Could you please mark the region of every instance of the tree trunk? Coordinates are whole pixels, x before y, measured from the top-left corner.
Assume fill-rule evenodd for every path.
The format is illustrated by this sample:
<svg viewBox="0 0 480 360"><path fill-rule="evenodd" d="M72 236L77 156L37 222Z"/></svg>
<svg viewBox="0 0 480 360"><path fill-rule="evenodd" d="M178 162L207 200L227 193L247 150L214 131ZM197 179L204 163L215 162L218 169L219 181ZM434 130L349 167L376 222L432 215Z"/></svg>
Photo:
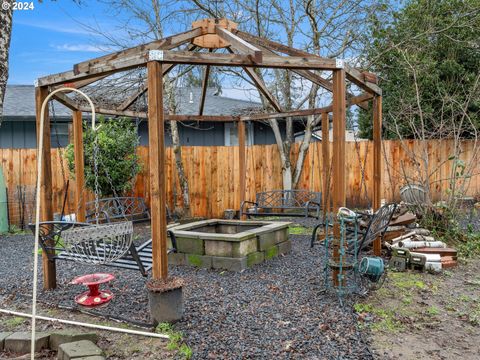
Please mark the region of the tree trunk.
<svg viewBox="0 0 480 360"><path fill-rule="evenodd" d="M311 115L308 119L306 126L303 140L300 147L298 156L293 177L293 188L297 188L300 177L302 172L305 159L307 151L308 151L312 136L313 132L313 129L316 124L315 116Z"/></svg>
<svg viewBox="0 0 480 360"><path fill-rule="evenodd" d="M3 110L3 105L5 93L8 77L8 61L12 27L12 19L13 11L11 5L8 10L0 9L0 23L2 28L0 34L0 127L2 122ZM4 0L2 4L8 4L12 5L13 0Z"/></svg>
<svg viewBox="0 0 480 360"><path fill-rule="evenodd" d="M177 122L175 121L170 121L173 150L175 158L175 162L181 190L182 194L184 208L183 211L184 211L183 216L188 218L190 215L190 206L189 187L182 160L181 146L180 143Z"/></svg>

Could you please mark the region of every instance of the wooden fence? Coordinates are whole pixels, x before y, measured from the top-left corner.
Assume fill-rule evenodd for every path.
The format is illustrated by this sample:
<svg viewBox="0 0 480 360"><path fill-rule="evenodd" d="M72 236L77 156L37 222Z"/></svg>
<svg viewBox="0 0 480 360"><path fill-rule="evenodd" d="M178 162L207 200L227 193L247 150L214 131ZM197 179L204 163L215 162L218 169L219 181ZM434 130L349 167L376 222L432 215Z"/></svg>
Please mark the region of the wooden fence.
<svg viewBox="0 0 480 360"><path fill-rule="evenodd" d="M238 151L238 147L182 147L182 153L186 173L189 181L192 216L215 217L223 216L224 210L230 208L238 209L240 201ZM383 196L387 201L398 200L398 190L404 183L404 173L415 177L416 164L409 157L408 152L419 153L425 148L429 155L429 172L435 200L443 199L448 190L448 182L454 161L450 158L453 153L454 145L453 140L433 140L426 143L410 141L403 144L399 141L384 141L382 150L383 166ZM363 141L358 143L350 142L346 143L347 189L347 206L367 206L370 202L372 192L373 142ZM246 199L254 199L256 192L282 188L281 165L276 145L257 145L246 148ZM36 177L36 149L0 149L0 159L6 179L7 188L13 189L19 185L34 185ZM325 165L322 161L320 142L311 143L306 159L300 182L299 188L321 191ZM168 147L165 168L167 182L168 204L172 209L176 206L182 206L181 196L172 149ZM61 210L64 193L64 183L62 175L62 149L52 149L53 194L55 211ZM480 189L480 177L477 162L478 155L473 141L464 141L462 145L462 159L473 162L476 167L470 180L468 195L477 195ZM148 147L140 147L138 151L143 164L143 171L136 179L135 195L149 198L148 175ZM74 180L71 178L67 212L74 212ZM66 177L70 176L64 160L63 167ZM365 171L365 183L362 187L362 167ZM298 143L293 151L298 152ZM88 194L89 200L93 196Z"/></svg>

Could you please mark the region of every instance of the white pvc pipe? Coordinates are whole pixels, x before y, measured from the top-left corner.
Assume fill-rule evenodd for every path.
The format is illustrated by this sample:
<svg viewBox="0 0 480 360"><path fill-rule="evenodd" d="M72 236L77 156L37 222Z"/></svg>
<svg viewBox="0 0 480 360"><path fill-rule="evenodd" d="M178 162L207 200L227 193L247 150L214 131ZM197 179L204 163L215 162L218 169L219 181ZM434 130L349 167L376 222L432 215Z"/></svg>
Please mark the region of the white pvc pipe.
<svg viewBox="0 0 480 360"><path fill-rule="evenodd" d="M96 130L95 125L95 108L93 103L89 97L83 92L77 89L73 88L62 87L50 93L44 100L41 107L39 129L39 135L37 168L36 201L35 232L34 249L34 265L32 301L32 309L31 352L31 360L34 360L35 347L34 346L35 342L36 312L37 292L38 270L38 249L39 233L40 211L40 201L42 172L43 154L44 117L46 107L50 99L57 93L74 91L86 98L91 108L92 124L93 130Z"/></svg>
<svg viewBox="0 0 480 360"><path fill-rule="evenodd" d="M36 316L36 319L53 322L84 327L89 328L95 329L112 331L122 333L151 337L156 338L169 339L169 335L148 332L136 330L113 327L86 323L54 318L42 316ZM31 318L33 319L32 314L0 309L0 313L22 317Z"/></svg>

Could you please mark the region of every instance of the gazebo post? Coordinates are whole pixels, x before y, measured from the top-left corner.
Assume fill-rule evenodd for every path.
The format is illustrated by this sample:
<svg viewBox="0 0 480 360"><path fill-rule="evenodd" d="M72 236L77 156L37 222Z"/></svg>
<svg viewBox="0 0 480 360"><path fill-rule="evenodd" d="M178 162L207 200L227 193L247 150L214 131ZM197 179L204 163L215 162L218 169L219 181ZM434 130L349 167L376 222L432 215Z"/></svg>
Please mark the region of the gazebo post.
<svg viewBox="0 0 480 360"><path fill-rule="evenodd" d="M153 279L166 279L168 275L166 212L166 191L164 171L165 165L164 124L163 87L162 64L156 61L149 61L147 65L148 79L148 114L149 148L150 204L151 212L152 250L152 273Z"/></svg>
<svg viewBox="0 0 480 360"><path fill-rule="evenodd" d="M373 206L374 210L378 210L381 206L382 166L381 156L382 136L382 96L375 96L373 100L373 147L374 151L373 156ZM381 238L379 237L373 242L374 255L379 256L381 255Z"/></svg>
<svg viewBox="0 0 480 360"><path fill-rule="evenodd" d="M241 204L245 199L245 195L246 183L245 185L246 177L246 165L245 163L246 159L245 136L245 123L242 119L238 123L238 140L239 162L239 187L240 197L239 210ZM244 219L244 215L239 218Z"/></svg>
<svg viewBox="0 0 480 360"><path fill-rule="evenodd" d="M323 175L322 193L324 214L324 220L330 209L330 179L331 175L330 170L330 148L329 125L329 112L325 112L321 114L322 147Z"/></svg>
<svg viewBox="0 0 480 360"><path fill-rule="evenodd" d="M37 189L40 193L41 208L40 213L40 221L53 221L52 192L52 179L51 156L50 124L48 106L45 108L44 125L42 129L40 128L41 108L44 101L49 93L47 87L36 87L35 92L36 114L37 144L38 147L40 132L43 132L43 152L42 173L40 189ZM56 270L55 261L49 261L46 251L42 252L43 284L44 289L52 289L56 288Z"/></svg>
<svg viewBox="0 0 480 360"><path fill-rule="evenodd" d="M345 73L344 69L338 69L333 71L333 160L333 179L332 183L333 187L333 213L336 214L339 208L345 206L346 202L346 178L345 155L346 98ZM333 226L334 244L333 256L335 265L340 262L340 226L337 221ZM339 276L343 276L336 267L333 272L333 282L335 286L339 286ZM342 277L342 285L344 280Z"/></svg>
<svg viewBox="0 0 480 360"><path fill-rule="evenodd" d="M82 222L86 222L86 201L84 191L84 158L83 133L82 112L74 110L73 113L74 153L75 167L75 205L76 221Z"/></svg>

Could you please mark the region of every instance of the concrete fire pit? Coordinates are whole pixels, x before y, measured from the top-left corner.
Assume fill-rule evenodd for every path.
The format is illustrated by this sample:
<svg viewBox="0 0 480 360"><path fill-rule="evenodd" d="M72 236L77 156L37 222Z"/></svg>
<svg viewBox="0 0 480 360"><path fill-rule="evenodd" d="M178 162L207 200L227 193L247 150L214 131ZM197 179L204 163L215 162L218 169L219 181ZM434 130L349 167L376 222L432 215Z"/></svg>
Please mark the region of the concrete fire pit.
<svg viewBox="0 0 480 360"><path fill-rule="evenodd" d="M176 226L171 229L174 233L177 241L178 252L169 255L169 262L173 264L198 266L207 268L224 269L232 271L240 271L274 257L291 251L291 242L288 238L288 226L291 222L249 221L210 219L212 220L199 221L183 225Z"/></svg>

